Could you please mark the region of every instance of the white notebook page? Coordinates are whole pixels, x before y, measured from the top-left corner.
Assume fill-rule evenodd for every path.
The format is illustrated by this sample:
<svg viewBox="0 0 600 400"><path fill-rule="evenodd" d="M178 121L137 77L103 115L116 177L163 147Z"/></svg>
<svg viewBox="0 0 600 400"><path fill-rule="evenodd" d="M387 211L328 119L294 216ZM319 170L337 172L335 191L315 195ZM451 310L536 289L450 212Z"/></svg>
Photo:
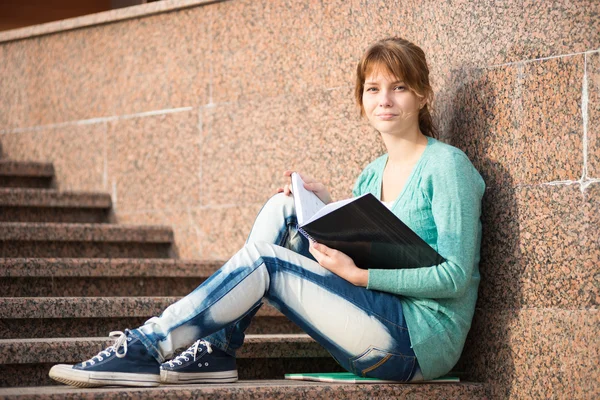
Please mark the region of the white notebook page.
<svg viewBox="0 0 600 400"><path fill-rule="evenodd" d="M299 174L294 172L291 177L292 179L292 190L294 198L298 223L300 225L302 225L316 213L325 206L325 203L320 200L314 193L304 188L304 183Z"/></svg>

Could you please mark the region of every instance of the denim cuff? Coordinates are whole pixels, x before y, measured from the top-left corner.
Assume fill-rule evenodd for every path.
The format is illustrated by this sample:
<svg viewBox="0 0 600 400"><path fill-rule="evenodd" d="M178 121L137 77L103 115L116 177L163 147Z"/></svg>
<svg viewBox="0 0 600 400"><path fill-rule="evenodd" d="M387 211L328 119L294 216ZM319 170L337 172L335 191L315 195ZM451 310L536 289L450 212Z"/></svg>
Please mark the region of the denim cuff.
<svg viewBox="0 0 600 400"><path fill-rule="evenodd" d="M138 329L130 330L131 335L139 339L146 348L151 355L161 364L165 362L166 360L160 353L159 349L140 331Z"/></svg>
<svg viewBox="0 0 600 400"><path fill-rule="evenodd" d="M231 350L228 345L217 339L212 336L209 336L202 339L209 343L213 346L233 357L236 357L236 354L235 350Z"/></svg>

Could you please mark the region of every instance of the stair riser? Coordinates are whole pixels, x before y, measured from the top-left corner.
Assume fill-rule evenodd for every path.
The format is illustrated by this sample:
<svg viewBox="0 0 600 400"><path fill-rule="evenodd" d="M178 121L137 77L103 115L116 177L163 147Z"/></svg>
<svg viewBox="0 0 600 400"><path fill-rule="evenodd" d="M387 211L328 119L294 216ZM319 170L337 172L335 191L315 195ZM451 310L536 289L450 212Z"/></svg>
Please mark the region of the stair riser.
<svg viewBox="0 0 600 400"><path fill-rule="evenodd" d="M135 328L140 326L153 315L139 317L107 318L67 318L61 319L57 318L47 319L0 319L0 339L38 338L83 337L99 337L106 336L111 330L123 330L127 328ZM302 333L301 329L285 317L255 317L245 333L249 334L279 334Z"/></svg>
<svg viewBox="0 0 600 400"><path fill-rule="evenodd" d="M296 358L274 358L270 359L237 359L239 379L247 380L266 379L283 379L285 373L300 372L319 372L342 371L341 367L331 358L308 358L304 359ZM50 369L54 364L18 364L16 365L0 365L0 387L46 386L51 385L61 385L61 384L49 378L48 373Z"/></svg>
<svg viewBox="0 0 600 400"><path fill-rule="evenodd" d="M0 292L6 297L102 297L125 296L184 296L188 294L204 281L204 278L168 277L137 277L133 278L119 277L37 277L33 278L24 277L20 278L0 278Z"/></svg>
<svg viewBox="0 0 600 400"><path fill-rule="evenodd" d="M137 400L148 399L173 400L188 399L219 400L225 399L235 400L327 399L331 400L346 399L405 399L409 400L438 399L482 400L491 398L488 394L485 385L469 383L453 384L370 384L366 385L346 384L329 384L283 380L265 380L261 381L243 380L235 383L225 384L162 385L154 388L128 388L80 389L58 386L20 388L0 390L0 394L6 400L94 400L133 399Z"/></svg>
<svg viewBox="0 0 600 400"><path fill-rule="evenodd" d="M103 258L169 258L175 255L170 254L171 248L171 244L161 243L118 243L112 242L57 242L6 240L0 242L0 257L15 258Z"/></svg>
<svg viewBox="0 0 600 400"><path fill-rule="evenodd" d="M53 186L53 182L52 178L42 177L13 176L0 176L0 187L19 188L44 188L48 189Z"/></svg>
<svg viewBox="0 0 600 400"><path fill-rule="evenodd" d="M47 207L22 207L2 206L0 209L0 222L45 222L68 223L105 223L109 222L109 211L104 209L92 208L69 208Z"/></svg>

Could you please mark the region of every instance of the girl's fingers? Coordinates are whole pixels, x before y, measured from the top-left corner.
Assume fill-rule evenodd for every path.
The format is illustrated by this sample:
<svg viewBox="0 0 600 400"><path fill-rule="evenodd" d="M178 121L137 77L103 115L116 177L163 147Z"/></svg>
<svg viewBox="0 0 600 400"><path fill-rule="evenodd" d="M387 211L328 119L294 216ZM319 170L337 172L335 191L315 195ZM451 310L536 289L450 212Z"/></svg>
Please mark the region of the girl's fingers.
<svg viewBox="0 0 600 400"><path fill-rule="evenodd" d="M283 175L290 178L293 172L299 173L298 174L302 180L306 183L315 183L315 179L314 178L310 176L305 174L298 171L289 170L285 170Z"/></svg>
<svg viewBox="0 0 600 400"><path fill-rule="evenodd" d="M321 190L323 185L318 182L314 182L308 183L305 182L304 187L308 190L314 191L318 191Z"/></svg>
<svg viewBox="0 0 600 400"><path fill-rule="evenodd" d="M300 175L302 179L305 183L314 183L315 181L315 179L307 175L301 174Z"/></svg>

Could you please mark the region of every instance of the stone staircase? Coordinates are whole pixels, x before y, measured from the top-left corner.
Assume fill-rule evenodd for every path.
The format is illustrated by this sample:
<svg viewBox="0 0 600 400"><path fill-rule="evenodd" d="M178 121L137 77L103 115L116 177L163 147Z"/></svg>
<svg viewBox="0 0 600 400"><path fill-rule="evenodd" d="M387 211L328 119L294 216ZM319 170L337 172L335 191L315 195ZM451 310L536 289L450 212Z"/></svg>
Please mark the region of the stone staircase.
<svg viewBox="0 0 600 400"><path fill-rule="evenodd" d="M283 374L293 372L339 371L339 367L326 351L275 309L265 303L248 329L246 342L238 354L239 383L224 385L193 385L182 387L170 386L147 389L126 388L76 389L57 385L47 375L51 365L58 363L75 363L94 355L110 343L105 336L110 331L136 327L193 289L220 266L218 261L177 260L172 253L173 231L167 226L125 226L110 223L111 199L108 194L60 192L52 188L55 177L53 166L47 163L19 162L0 159L0 327L0 398L218 398L359 397L450 398L477 399L486 397L486 385L475 383L445 384L343 385L284 381Z"/></svg>

